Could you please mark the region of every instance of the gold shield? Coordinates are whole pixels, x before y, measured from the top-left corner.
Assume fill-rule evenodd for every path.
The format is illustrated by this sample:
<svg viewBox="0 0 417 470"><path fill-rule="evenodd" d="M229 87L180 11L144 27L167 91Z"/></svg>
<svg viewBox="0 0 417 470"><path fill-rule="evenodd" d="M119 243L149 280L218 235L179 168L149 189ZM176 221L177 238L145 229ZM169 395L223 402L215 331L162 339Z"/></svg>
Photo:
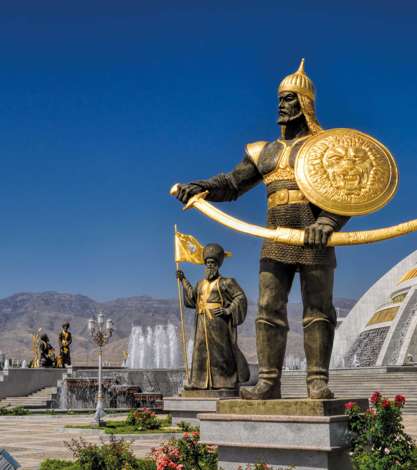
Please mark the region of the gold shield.
<svg viewBox="0 0 417 470"><path fill-rule="evenodd" d="M398 170L394 157L384 145L369 135L353 129L337 128L323 131L307 139L298 152L295 164L295 177L301 190L310 202L327 211L337 214L350 216L367 214L378 210L388 203L395 194L398 184Z"/></svg>

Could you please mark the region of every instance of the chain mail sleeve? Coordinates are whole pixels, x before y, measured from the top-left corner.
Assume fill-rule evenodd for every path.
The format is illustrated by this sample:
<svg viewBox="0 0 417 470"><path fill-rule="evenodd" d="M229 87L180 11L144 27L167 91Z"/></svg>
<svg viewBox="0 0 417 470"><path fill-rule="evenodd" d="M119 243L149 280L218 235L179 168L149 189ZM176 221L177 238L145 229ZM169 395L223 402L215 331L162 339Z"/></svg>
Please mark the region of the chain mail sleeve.
<svg viewBox="0 0 417 470"><path fill-rule="evenodd" d="M322 210L319 214L317 220L316 219L317 222L322 224L329 225L335 230L333 231L338 231L349 221L350 217L346 216L344 216L332 213Z"/></svg>
<svg viewBox="0 0 417 470"><path fill-rule="evenodd" d="M230 201L235 200L253 187L262 180L262 177L256 166L248 155L246 154L242 161L229 173L221 173L208 179L204 180L193 181L192 184L195 184L201 187L204 191L208 189L209 193L206 199L212 201Z"/></svg>

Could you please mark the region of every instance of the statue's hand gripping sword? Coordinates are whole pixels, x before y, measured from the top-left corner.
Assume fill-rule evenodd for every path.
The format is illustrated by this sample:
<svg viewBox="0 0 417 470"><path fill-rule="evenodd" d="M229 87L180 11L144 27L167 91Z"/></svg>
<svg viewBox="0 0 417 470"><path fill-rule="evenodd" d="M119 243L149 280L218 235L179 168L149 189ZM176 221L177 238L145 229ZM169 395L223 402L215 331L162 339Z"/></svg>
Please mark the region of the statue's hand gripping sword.
<svg viewBox="0 0 417 470"><path fill-rule="evenodd" d="M245 222L227 214L205 200L209 191L205 191L196 195L191 198L184 207L184 210L195 208L211 219L236 231L261 238L272 240L278 243L289 245L304 245L304 230L281 227L274 229L267 228ZM417 231L417 219L396 225L379 229L349 232L333 232L326 246L336 246L366 244L398 237L410 233ZM178 192L178 184L175 184L170 191L171 195L176 196Z"/></svg>

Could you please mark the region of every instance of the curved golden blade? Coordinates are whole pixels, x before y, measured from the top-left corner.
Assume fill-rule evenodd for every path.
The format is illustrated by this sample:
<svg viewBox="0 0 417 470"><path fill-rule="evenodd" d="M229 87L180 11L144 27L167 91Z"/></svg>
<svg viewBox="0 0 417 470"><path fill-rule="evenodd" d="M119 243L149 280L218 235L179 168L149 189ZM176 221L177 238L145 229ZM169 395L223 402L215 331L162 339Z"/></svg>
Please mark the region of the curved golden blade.
<svg viewBox="0 0 417 470"><path fill-rule="evenodd" d="M290 245L298 245L300 246L304 244L304 230L279 227L272 229L262 227L244 222L223 212L205 200L208 191L195 195L190 199L184 209L195 208L211 219L228 227L233 230L255 236L260 238L269 239L279 243ZM332 246L352 245L372 243L397 237L417 231L417 218L394 226L371 230L348 232L336 232L331 235L327 245ZM176 195L176 185L174 185L169 193Z"/></svg>

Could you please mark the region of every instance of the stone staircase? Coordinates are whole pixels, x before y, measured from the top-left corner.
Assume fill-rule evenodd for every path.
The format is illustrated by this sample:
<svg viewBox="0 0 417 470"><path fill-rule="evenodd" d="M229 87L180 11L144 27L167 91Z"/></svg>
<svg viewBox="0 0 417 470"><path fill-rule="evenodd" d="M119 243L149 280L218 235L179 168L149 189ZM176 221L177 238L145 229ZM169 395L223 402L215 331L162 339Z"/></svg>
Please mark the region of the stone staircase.
<svg viewBox="0 0 417 470"><path fill-rule="evenodd" d="M55 407L56 400L57 388L55 387L45 387L27 396L19 397L8 397L0 401L0 407L22 407L28 409L49 409Z"/></svg>
<svg viewBox="0 0 417 470"><path fill-rule="evenodd" d="M413 367L396 367L390 368L385 367L375 368L339 369L331 370L330 381L330 387L337 397L344 397L351 399L369 397L374 391L378 391L388 398L393 398L396 394L401 394L405 396L407 401L404 410L404 414L417 414L417 368ZM295 398L306 397L307 393L305 379L305 372L297 371L284 371L282 379L282 392L284 398Z"/></svg>

